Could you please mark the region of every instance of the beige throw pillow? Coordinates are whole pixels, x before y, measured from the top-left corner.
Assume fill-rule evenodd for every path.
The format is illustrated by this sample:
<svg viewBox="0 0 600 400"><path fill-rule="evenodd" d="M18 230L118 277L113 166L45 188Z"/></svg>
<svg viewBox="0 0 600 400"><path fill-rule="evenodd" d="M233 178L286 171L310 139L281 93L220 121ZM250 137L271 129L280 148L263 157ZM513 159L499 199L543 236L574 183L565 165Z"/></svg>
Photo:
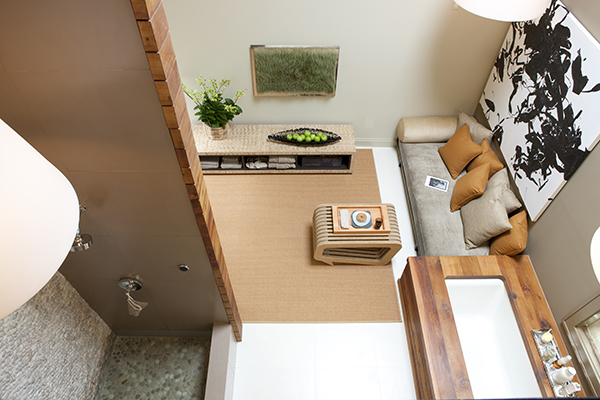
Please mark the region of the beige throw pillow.
<svg viewBox="0 0 600 400"><path fill-rule="evenodd" d="M516 196L513 192L510 187L510 183L507 172L506 167L496 173L488 180L486 191L496 187L501 188L500 199L505 206L507 213L509 214L518 209L522 206L520 202Z"/></svg>
<svg viewBox="0 0 600 400"><path fill-rule="evenodd" d="M484 164L469 172L457 180L452 193L450 208L451 212L457 211L459 209L470 201L482 195L486 189L486 185L489 177L489 164Z"/></svg>
<svg viewBox="0 0 600 400"><path fill-rule="evenodd" d="M462 112L459 112L458 119L457 128L461 127L465 123L467 124L473 141L478 144L482 143L485 138L488 141L490 141L494 133L481 124L473 117L466 114Z"/></svg>
<svg viewBox="0 0 600 400"><path fill-rule="evenodd" d="M453 180L456 179L469 163L483 151L482 147L475 143L471 138L468 127L464 123L448 141L446 144L438 149L439 153L447 168Z"/></svg>
<svg viewBox="0 0 600 400"><path fill-rule="evenodd" d="M505 205L500 199L502 192L502 188L497 186L492 188L487 188L482 196L469 202L460 209L463 226L465 243L466 249L472 249L479 246L490 239L499 235L504 232L508 231L511 227Z"/></svg>

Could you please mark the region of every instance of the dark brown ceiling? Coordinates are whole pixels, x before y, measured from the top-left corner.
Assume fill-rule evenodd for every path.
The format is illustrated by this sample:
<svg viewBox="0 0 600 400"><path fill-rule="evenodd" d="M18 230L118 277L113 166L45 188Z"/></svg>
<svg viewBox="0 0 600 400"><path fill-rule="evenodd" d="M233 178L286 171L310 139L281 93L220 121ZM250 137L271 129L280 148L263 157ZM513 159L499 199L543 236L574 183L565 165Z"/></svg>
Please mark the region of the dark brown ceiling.
<svg viewBox="0 0 600 400"><path fill-rule="evenodd" d="M0 7L0 116L64 173L76 189L80 202L89 208L81 217L81 231L92 235L95 243L89 251L70 254L60 270L90 305L117 334L191 335L210 330L213 322L228 322L194 216L149 68L130 3L122 0L67 0L59 2L24 0L7 0ZM140 275L144 284L143 290L134 294L134 298L151 303L137 319L128 315L124 292L116 284L121 275ZM177 267L182 263L190 265L190 272L180 272Z"/></svg>

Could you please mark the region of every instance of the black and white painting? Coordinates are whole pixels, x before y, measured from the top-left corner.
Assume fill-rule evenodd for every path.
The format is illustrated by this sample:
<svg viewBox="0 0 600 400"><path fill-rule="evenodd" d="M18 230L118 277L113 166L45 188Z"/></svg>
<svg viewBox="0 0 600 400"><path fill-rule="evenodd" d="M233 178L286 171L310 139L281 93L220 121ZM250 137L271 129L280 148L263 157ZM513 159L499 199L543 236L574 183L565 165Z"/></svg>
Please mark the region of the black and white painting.
<svg viewBox="0 0 600 400"><path fill-rule="evenodd" d="M494 65L480 102L522 197L530 217L535 222L581 164L600 138L600 45L559 0L553 0L544 15L537 20L512 24Z"/></svg>

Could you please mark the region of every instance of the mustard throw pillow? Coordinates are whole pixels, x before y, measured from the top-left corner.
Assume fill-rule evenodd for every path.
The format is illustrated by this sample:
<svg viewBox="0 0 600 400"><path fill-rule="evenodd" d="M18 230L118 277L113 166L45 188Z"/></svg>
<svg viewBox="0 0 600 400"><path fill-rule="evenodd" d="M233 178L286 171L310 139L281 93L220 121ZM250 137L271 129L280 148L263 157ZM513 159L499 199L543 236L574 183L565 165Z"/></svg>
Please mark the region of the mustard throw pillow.
<svg viewBox="0 0 600 400"><path fill-rule="evenodd" d="M439 153L447 168L453 180L456 179L465 167L476 157L482 153L483 149L481 146L472 141L467 125L465 124L460 128L459 128L446 144L438 149Z"/></svg>
<svg viewBox="0 0 600 400"><path fill-rule="evenodd" d="M471 161L467 167L467 171L470 171L482 165L487 163L490 167L489 174L489 179L497 172L503 169L505 167L491 148L487 140L483 140L481 146L483 150L481 154L476 157Z"/></svg>
<svg viewBox="0 0 600 400"><path fill-rule="evenodd" d="M527 214L525 210L508 219L513 228L492 239L489 255L506 255L511 256L519 254L526 249L528 234Z"/></svg>
<svg viewBox="0 0 600 400"><path fill-rule="evenodd" d="M458 210L470 201L482 195L485 191L489 175L489 164L484 164L474 169L458 179L454 187L451 199L450 210L453 212Z"/></svg>

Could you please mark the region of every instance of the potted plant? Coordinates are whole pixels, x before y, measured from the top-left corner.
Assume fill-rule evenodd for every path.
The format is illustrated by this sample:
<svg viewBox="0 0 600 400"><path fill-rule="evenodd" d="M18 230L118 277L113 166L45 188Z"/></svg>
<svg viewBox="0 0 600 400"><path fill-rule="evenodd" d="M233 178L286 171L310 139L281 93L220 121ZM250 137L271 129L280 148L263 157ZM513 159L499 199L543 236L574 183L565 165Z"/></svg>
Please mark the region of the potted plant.
<svg viewBox="0 0 600 400"><path fill-rule="evenodd" d="M201 76L195 80L202 89L201 92L189 89L182 83L185 94L191 98L196 105L193 110L199 110L195 114L199 120L207 125L211 128L211 139L222 139L225 137L229 127L229 122L237 115L241 114L243 110L240 106L235 103L245 95L245 90L238 90L234 98L224 98L223 91L230 85L231 80L223 78L219 84L216 79L206 80Z"/></svg>

